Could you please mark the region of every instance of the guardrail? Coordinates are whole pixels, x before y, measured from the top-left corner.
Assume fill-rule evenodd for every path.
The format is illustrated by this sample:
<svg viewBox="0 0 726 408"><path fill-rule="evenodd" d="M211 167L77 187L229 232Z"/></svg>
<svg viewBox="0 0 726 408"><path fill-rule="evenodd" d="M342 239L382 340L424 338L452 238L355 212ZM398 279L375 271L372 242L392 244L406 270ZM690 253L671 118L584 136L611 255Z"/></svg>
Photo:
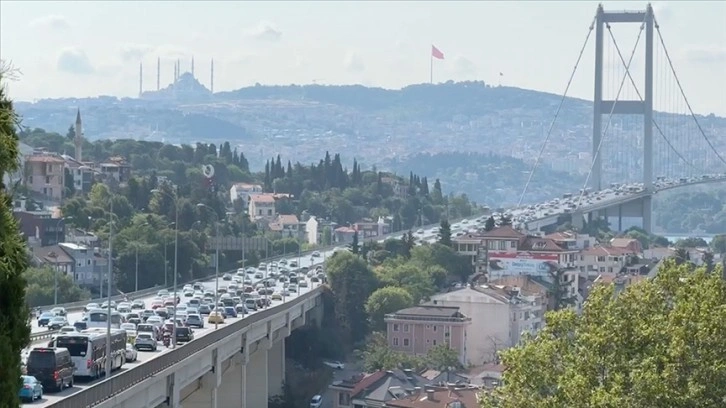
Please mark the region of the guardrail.
<svg viewBox="0 0 726 408"><path fill-rule="evenodd" d="M49 331L37 333L34 333L30 335L30 342L33 343L39 340L48 339L46 338L51 338L56 334L60 332L56 330L49 330Z"/></svg>
<svg viewBox="0 0 726 408"><path fill-rule="evenodd" d="M147 296L155 293L162 289L172 290L174 286L166 287L162 285L158 285L151 288L147 288L136 292L131 292L124 295L115 295L110 298L114 301L118 301L123 300L125 296L131 299ZM308 256L317 251L327 252L341 245L337 245L332 245L311 250L299 253L291 253L260 259L264 262L269 262L287 258L292 258ZM37 306L43 308L62 307L68 310L77 310L82 308L89 303L102 303L106 301L107 297L94 299L55 305L45 305ZM379 236L369 238L376 240L384 240L401 234L408 231L401 231L393 232ZM182 285L212 279L216 275L212 274L205 277L177 283ZM458 222L464 219L479 217L481 214L468 216L456 220L452 220L453 223ZM440 225L437 223L426 225L418 228L428 229ZM234 273L236 269L229 271L219 273ZM361 239L361 243L365 240Z"/></svg>
<svg viewBox="0 0 726 408"><path fill-rule="evenodd" d="M163 371L230 335L243 329L247 326L272 316L277 313L276 309L282 306L289 308L293 307L307 299L320 293L323 289L319 286L293 300L248 316L225 327L220 328L193 341L161 355L134 368L120 372L108 379L89 387L47 406L47 408L85 408L94 406Z"/></svg>

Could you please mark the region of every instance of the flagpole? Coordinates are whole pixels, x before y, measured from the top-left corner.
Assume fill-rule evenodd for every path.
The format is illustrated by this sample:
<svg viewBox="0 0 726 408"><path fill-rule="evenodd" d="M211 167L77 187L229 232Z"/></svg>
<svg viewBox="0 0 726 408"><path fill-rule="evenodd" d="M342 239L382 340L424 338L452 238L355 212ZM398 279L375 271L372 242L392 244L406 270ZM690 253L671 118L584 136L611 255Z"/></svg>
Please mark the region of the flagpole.
<svg viewBox="0 0 726 408"><path fill-rule="evenodd" d="M433 84L433 59L434 61L433 55L430 55L430 83Z"/></svg>

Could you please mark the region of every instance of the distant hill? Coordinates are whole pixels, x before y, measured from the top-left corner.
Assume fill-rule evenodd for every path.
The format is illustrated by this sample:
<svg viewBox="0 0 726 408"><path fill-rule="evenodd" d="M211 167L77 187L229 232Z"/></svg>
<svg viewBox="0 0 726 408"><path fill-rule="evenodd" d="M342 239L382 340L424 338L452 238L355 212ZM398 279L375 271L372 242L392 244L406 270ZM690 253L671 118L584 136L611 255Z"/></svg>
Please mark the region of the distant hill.
<svg viewBox="0 0 726 408"><path fill-rule="evenodd" d="M347 157L357 157L360 163L370 166L423 154L433 155L456 152L491 154L519 159L528 166L537 155L545 132L561 98L557 95L511 87L493 87L482 82L467 82L413 85L397 90L364 87L359 85L341 86L308 85L270 86L258 85L228 92L212 94L187 72L174 85L156 92L145 92L141 99L104 97L80 99L42 100L35 103L15 103L26 125L64 134L75 118L75 108L80 107L84 121L84 133L89 139L110 138L133 138L180 143L229 141L245 152L253 168L263 166L265 160L278 153L295 161L308 162L319 157L322 150L333 148ZM590 162L587 156L591 150L591 103L585 100L568 98L554 128L554 133L542 160L554 169L575 174L586 172ZM711 115L700 118L701 125L711 133L717 150L726 151L726 119ZM637 132L637 124L625 124L618 128L624 141L636 143L630 132ZM605 168L606 179L612 169ZM622 161L638 162L624 157Z"/></svg>

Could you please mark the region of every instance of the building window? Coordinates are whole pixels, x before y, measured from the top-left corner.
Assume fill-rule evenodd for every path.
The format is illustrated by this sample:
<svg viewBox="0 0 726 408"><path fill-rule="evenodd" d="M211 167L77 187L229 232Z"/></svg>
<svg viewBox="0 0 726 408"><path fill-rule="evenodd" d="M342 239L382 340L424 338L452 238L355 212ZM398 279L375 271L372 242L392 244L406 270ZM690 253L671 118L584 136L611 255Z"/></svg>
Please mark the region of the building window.
<svg viewBox="0 0 726 408"><path fill-rule="evenodd" d="M516 248L516 241L510 241L510 248Z"/></svg>
<svg viewBox="0 0 726 408"><path fill-rule="evenodd" d="M499 241L499 249L502 250L506 250L507 247L506 246L507 242L505 241Z"/></svg>
<svg viewBox="0 0 726 408"><path fill-rule="evenodd" d="M437 340L433 340L433 346L436 346L437 344Z"/></svg>
<svg viewBox="0 0 726 408"><path fill-rule="evenodd" d="M29 176L29 183L32 184L33 184L33 176L31 176L33 175Z"/></svg>
<svg viewBox="0 0 726 408"><path fill-rule="evenodd" d="M398 332L399 330L399 325L397 324L393 324L393 330L394 332Z"/></svg>
<svg viewBox="0 0 726 408"><path fill-rule="evenodd" d="M404 324L403 327L403 331L405 332L409 332L409 326L408 324Z"/></svg>
<svg viewBox="0 0 726 408"><path fill-rule="evenodd" d="M606 257L604 256L598 256L597 258L597 262L604 262L606 261Z"/></svg>
<svg viewBox="0 0 726 408"><path fill-rule="evenodd" d="M338 404L341 405L346 406L350 405L350 398L349 394L342 392L341 391L338 395L338 400L339 400Z"/></svg>
<svg viewBox="0 0 726 408"><path fill-rule="evenodd" d="M434 332L437 332L437 327L438 327L437 325L433 325L432 329L433 329Z"/></svg>
<svg viewBox="0 0 726 408"><path fill-rule="evenodd" d="M399 344L399 338L395 337L393 339L393 344L394 346L398 346Z"/></svg>
<svg viewBox="0 0 726 408"><path fill-rule="evenodd" d="M426 329L430 329L431 325L426 325Z"/></svg>
<svg viewBox="0 0 726 408"><path fill-rule="evenodd" d="M409 340L408 338L404 338L403 341L403 345L404 347L408 347L409 345Z"/></svg>

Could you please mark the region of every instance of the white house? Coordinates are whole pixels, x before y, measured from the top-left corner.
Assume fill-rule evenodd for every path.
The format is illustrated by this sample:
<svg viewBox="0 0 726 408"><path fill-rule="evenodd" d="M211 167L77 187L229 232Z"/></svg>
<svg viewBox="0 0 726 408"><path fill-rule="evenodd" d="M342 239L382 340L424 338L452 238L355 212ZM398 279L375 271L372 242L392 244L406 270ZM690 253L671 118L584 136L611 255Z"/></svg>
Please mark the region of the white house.
<svg viewBox="0 0 726 408"><path fill-rule="evenodd" d="M230 189L230 198L233 203L238 199L242 199L244 203L249 203L250 196L254 194L258 194L263 192L262 186L257 184L241 183L235 183Z"/></svg>
<svg viewBox="0 0 726 408"><path fill-rule="evenodd" d="M319 223L315 217L311 216L305 224L305 227L307 242L312 245L316 245L319 243L318 236L318 229Z"/></svg>
<svg viewBox="0 0 726 408"><path fill-rule="evenodd" d="M466 345L466 364L476 366L496 361L498 351L518 344L524 332L535 333L541 328L546 307L546 302L540 295L524 291L520 288L514 287L480 285L457 290L432 296L430 303L440 306L458 306L461 313L472 318L471 325L467 330Z"/></svg>

